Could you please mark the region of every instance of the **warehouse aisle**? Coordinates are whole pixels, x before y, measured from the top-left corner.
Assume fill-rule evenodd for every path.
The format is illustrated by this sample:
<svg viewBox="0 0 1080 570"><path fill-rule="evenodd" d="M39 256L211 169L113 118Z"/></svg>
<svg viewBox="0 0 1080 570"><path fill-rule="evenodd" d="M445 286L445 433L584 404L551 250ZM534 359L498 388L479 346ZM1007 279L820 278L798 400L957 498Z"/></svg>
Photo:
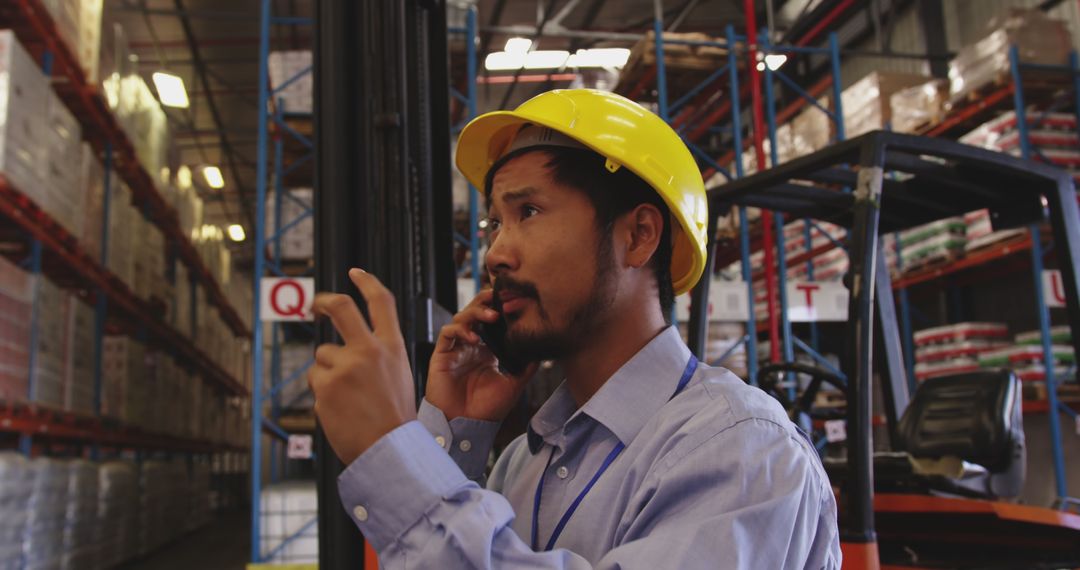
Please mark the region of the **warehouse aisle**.
<svg viewBox="0 0 1080 570"><path fill-rule="evenodd" d="M210 524L167 545L163 548L145 557L119 567L123 570L189 570L195 568L201 568L217 570L242 570L248 562L250 533L248 513L244 511L234 511L216 516Z"/></svg>

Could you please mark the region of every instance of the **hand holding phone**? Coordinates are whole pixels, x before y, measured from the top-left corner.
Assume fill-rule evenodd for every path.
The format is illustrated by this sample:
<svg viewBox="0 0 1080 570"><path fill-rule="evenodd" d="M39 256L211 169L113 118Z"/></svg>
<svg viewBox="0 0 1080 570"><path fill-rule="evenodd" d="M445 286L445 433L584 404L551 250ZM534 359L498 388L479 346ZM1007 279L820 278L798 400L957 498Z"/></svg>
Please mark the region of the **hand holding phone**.
<svg viewBox="0 0 1080 570"><path fill-rule="evenodd" d="M519 359L509 353L506 343L506 337L508 333L508 327L504 316L500 297L496 293L492 299L492 308L499 313L498 319L492 323L479 323L478 334L498 361L499 368L506 373L515 376L520 376L526 369L529 363Z"/></svg>
<svg viewBox="0 0 1080 570"><path fill-rule="evenodd" d="M466 306L455 315L451 322L441 329L430 361L425 399L443 412L447 420L463 417L491 421L501 421L517 402L528 381L538 367L537 363L517 363L505 353L506 323L499 311L500 307L491 289L482 291Z"/></svg>

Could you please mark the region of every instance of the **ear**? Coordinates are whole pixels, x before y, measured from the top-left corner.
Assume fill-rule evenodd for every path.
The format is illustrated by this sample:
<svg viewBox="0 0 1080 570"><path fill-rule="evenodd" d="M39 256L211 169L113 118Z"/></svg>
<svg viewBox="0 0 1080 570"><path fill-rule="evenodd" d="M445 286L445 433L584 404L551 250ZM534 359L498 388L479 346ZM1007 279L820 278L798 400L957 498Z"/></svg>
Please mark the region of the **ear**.
<svg viewBox="0 0 1080 570"><path fill-rule="evenodd" d="M640 204L624 216L626 235L628 239L625 260L627 266L637 268L645 267L658 248L663 228L664 221L663 216L657 207L650 204Z"/></svg>

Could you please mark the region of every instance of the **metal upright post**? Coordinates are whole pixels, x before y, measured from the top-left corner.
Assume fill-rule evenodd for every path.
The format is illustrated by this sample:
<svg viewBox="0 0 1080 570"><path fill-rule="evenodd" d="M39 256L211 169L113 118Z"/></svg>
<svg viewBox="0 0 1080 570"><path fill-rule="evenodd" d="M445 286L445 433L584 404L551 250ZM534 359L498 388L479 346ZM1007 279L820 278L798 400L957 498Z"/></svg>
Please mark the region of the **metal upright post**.
<svg viewBox="0 0 1080 570"><path fill-rule="evenodd" d="M666 64L664 56L663 31L663 6L662 0L654 0L653 4L654 8L654 45L656 64L656 76L657 92L658 114L665 122L669 122L668 111L666 76Z"/></svg>
<svg viewBox="0 0 1080 570"><path fill-rule="evenodd" d="M1050 330L1050 315L1042 291L1043 253L1039 224L1032 224L1029 228L1031 239L1032 270L1037 314L1040 328L1044 370L1048 402L1048 416L1052 441L1052 455L1055 479L1055 490L1059 501L1068 497L1057 395L1054 368L1055 363ZM1026 160L1031 160L1032 151L1029 137L1020 63L1017 49L1014 44L1009 51L1011 73L1014 86L1014 102L1021 155ZM1075 57L1071 57L1069 62L1075 66Z"/></svg>
<svg viewBox="0 0 1080 570"><path fill-rule="evenodd" d="M274 188L273 252L273 267L278 275L282 273L281 241L283 190L282 173L284 168L283 161L283 140L279 134L274 140L273 178ZM281 323L271 323L271 387L277 387L282 380L283 372L281 366ZM277 438L271 438L269 442L270 448L270 481L273 483L278 481L281 475L279 471L283 459L280 455L282 446ZM271 391L271 421L277 426L280 413L281 391ZM274 109L275 121L282 121L283 100L279 98ZM261 251L256 255L262 255Z"/></svg>
<svg viewBox="0 0 1080 570"><path fill-rule="evenodd" d="M251 503L250 524L251 536L250 559L254 564L262 561L260 538L261 528L262 444L263 346L263 328L261 320L260 281L264 271L265 227L265 202L267 186L268 98L268 69L271 4L270 0L261 0L258 84L258 123L256 169L256 207L253 280L252 352L253 356L252 368L254 381L251 392L251 420L252 424L250 473L251 477Z"/></svg>
<svg viewBox="0 0 1080 570"><path fill-rule="evenodd" d="M33 289L30 328L28 371L27 400L31 402L36 401L37 391L37 361L39 326L42 284L42 243L35 237L31 243L31 272L33 276ZM29 457L32 451L32 440L30 435L22 433L19 437L19 451Z"/></svg>
<svg viewBox="0 0 1080 570"><path fill-rule="evenodd" d="M777 256L776 257L780 321L783 358L785 362L794 362L794 352L786 286L787 282L787 267L784 223L785 219L782 213L773 213L776 235L775 239ZM765 97L764 101L770 145L770 167L779 165L777 132L772 70L763 60ZM766 29L759 32L759 40L763 54L768 54L771 42ZM788 390L790 398L794 399L797 386L791 385ZM788 380L793 379L793 375L788 373Z"/></svg>
<svg viewBox="0 0 1080 570"><path fill-rule="evenodd" d="M105 323L107 315L107 299L103 291L97 289L95 304L95 328L94 345L95 359L94 382L94 409L95 415L100 416L102 409L103 371L103 345L105 333ZM108 267L110 213L111 209L113 151L111 143L105 143L102 209L102 219L100 253L100 266Z"/></svg>
<svg viewBox="0 0 1080 570"><path fill-rule="evenodd" d="M751 107L753 122L753 138L757 171L764 171L766 161L764 146L765 127L762 112L763 107L760 76L757 68L758 50L756 32L756 8L754 0L744 0L744 11L746 16L747 36L747 62L750 79ZM781 358L777 301L775 293L777 288L772 229L773 217L770 211L762 209L761 216L762 245L764 256L764 267L769 336L770 342L770 360L777 363Z"/></svg>
<svg viewBox="0 0 1080 570"><path fill-rule="evenodd" d="M477 33L476 6L471 6L467 9L466 18L466 65L467 75L466 79L468 120L475 118L477 114L476 101L477 61L476 43ZM474 283L474 292L479 293L482 284L481 273L481 261L479 257L478 224L478 191L469 183L468 188L468 197L469 219L468 236L470 251L471 270Z"/></svg>
<svg viewBox="0 0 1080 570"><path fill-rule="evenodd" d="M830 64L832 75L832 87L834 103L833 107L834 111L834 124L838 141L843 141L846 137L845 123L843 111L842 98L841 68L840 51L837 36L835 32L829 33L829 50Z"/></svg>

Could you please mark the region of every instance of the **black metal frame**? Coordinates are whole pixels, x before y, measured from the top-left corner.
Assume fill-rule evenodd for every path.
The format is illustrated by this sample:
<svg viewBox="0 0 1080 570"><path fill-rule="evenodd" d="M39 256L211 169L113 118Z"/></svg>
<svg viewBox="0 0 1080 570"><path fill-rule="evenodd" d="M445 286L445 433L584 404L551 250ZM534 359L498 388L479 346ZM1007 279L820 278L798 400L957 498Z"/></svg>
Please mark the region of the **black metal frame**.
<svg viewBox="0 0 1080 570"><path fill-rule="evenodd" d="M1072 177L1057 168L950 141L879 131L874 131L745 178L709 190L710 212L714 214L737 206L752 206L785 213L793 219L806 217L832 222L850 228L848 242L850 266L845 283L850 291L847 353L843 367L848 379L848 476L846 526L842 534L844 542L876 542L874 528L871 411L875 306L885 347L887 365L882 372L891 431L908 403L907 380L902 360L889 276L877 244L880 233L893 232L988 207L996 230L1033 223L1049 217L1066 295L1068 322L1080 324L1080 211ZM696 304L691 314L690 331L702 331L706 317L703 304ZM709 279L702 280L694 299L707 299ZM704 338L698 337L691 345L700 356ZM1074 349L1080 352L1080 335L1073 335ZM709 256L715 254L710 241Z"/></svg>

